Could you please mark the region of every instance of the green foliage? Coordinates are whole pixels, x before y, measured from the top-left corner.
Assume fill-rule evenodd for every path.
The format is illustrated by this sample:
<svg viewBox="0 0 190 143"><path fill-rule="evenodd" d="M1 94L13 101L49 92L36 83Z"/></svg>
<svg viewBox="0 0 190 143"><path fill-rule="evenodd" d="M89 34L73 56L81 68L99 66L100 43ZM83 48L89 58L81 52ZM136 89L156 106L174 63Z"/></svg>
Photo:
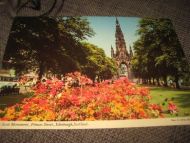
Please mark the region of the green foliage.
<svg viewBox="0 0 190 143"><path fill-rule="evenodd" d="M79 17L70 17L64 18L66 17L59 17L61 18L57 18L58 23L58 27L62 36L66 33L69 34L66 36L70 35L73 39L80 41L81 40L87 39L85 38L90 37L94 35L95 34L94 32L89 25L89 23L86 19Z"/></svg>
<svg viewBox="0 0 190 143"><path fill-rule="evenodd" d="M167 76L171 75L171 76L175 77L176 86L179 87L178 82L179 79L184 73L189 74L189 67L187 70L187 64L183 51L176 34L173 26L170 20L166 19L150 19L147 18L140 20L139 25L140 27L138 31L137 31L140 36L140 37L134 44L135 55L132 61L132 68L136 76L146 79L157 78L157 79L161 78L165 81L165 85L167 85Z"/></svg>
<svg viewBox="0 0 190 143"><path fill-rule="evenodd" d="M112 76L116 74L116 64L111 58L107 57L106 56L103 50L104 49L99 48L96 46L92 44L88 43L82 43L84 48L84 50L87 56L85 60L87 60L86 61L82 68L84 73L90 77L90 78L95 79L96 76L98 76L103 79L108 79L112 77Z"/></svg>
<svg viewBox="0 0 190 143"><path fill-rule="evenodd" d="M82 48L78 40L86 39L84 37L93 35L93 30L89 26L85 19L78 18L74 18L70 17L65 19L58 19L56 20L52 18L44 17L31 17L33 18L28 17L22 18L24 17L17 17L14 22L12 27L4 57L4 67L9 68L14 67L17 73L21 74L25 72L33 71L38 72L40 78L44 73L51 72L57 74L62 73L71 72L75 70L81 70L78 62L82 62L80 58L85 54L81 52Z"/></svg>
<svg viewBox="0 0 190 143"><path fill-rule="evenodd" d="M114 62L109 58L105 54L103 50L94 45L86 43L80 43L88 37L92 36L95 34L91 28L90 29L89 23L86 19L79 17L61 17L56 19L45 17L17 17L14 22L11 31L5 53L4 58L4 68L14 68L17 74L21 74L33 71L38 73L40 79L43 74L47 73L60 74L64 74L69 72L78 71L82 72L88 75L93 79L97 76L99 76L103 79L111 78L114 74L116 70Z"/></svg>

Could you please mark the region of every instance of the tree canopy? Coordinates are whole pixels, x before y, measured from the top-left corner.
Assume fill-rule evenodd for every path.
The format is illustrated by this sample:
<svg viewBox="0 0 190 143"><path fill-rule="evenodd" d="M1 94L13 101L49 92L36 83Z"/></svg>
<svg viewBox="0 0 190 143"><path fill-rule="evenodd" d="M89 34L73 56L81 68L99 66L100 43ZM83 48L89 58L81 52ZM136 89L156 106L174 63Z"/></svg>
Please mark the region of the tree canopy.
<svg viewBox="0 0 190 143"><path fill-rule="evenodd" d="M179 84L178 82L180 77L185 73L189 74L189 68L186 61L185 56L172 24L170 20L168 19L154 19L146 18L139 21L139 28L137 32L140 36L140 37L134 44L134 49L135 53L132 62L132 67L134 72L136 76L141 78L146 82L151 82L151 80L157 79L158 84L160 84L158 79L162 79L164 81L164 85L167 86L167 77L172 77L176 83L176 87L179 88Z"/></svg>
<svg viewBox="0 0 190 143"><path fill-rule="evenodd" d="M107 57L102 49L94 45L86 43L82 43L83 40L94 35L94 31L90 28L89 23L85 18L77 17L60 17L56 19L51 18L47 17L17 17L14 21L13 26L10 33L9 38L4 57L4 61L3 64L4 68L14 68L17 74L21 74L29 72L37 72L40 79L44 73L63 74L70 72L76 71L80 71L94 79L96 75L101 76L105 79L109 78L113 75L115 70L114 63L111 59Z"/></svg>
<svg viewBox="0 0 190 143"><path fill-rule="evenodd" d="M90 77L90 78L95 79L96 76L99 76L99 78L104 79L108 79L112 77L116 74L117 70L116 67L116 63L110 58L108 56L107 58L103 49L98 47L95 45L88 43L83 42L82 45L83 43L84 50L86 54L87 55L85 59L86 61L82 67L84 73Z"/></svg>

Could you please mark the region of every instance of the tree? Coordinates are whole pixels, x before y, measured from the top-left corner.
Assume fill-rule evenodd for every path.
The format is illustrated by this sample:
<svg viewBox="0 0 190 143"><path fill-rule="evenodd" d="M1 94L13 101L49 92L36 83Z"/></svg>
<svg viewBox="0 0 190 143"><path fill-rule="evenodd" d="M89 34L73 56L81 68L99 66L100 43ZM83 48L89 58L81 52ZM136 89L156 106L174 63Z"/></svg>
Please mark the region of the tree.
<svg viewBox="0 0 190 143"><path fill-rule="evenodd" d="M108 79L113 77L113 75L115 75L117 71L116 68L116 64L111 58L107 57L106 56L102 48L100 48L95 45L88 43L83 42L83 47L86 54L85 61L86 62L82 65L82 69L83 73L90 77L90 78L94 80L96 76L98 76L102 79Z"/></svg>
<svg viewBox="0 0 190 143"><path fill-rule="evenodd" d="M61 18L56 19L45 17L31 17L33 18L28 17L22 18L24 17L17 17L14 22L12 27L4 57L4 67L7 68L14 67L17 73L20 74L31 71L38 73L40 79L44 73L49 72L56 74L70 72L76 70L80 70L79 62L82 62L80 57L85 54L82 51L82 46L79 41L84 39L89 36L93 36L93 30L89 26L89 24L86 19L83 19L79 17L75 17ZM75 54L79 52L81 54Z"/></svg>
<svg viewBox="0 0 190 143"><path fill-rule="evenodd" d="M56 19L46 17L24 18L22 17L15 20L10 34L8 44L5 52L4 61L4 67L9 68L14 67L17 73L21 74L26 73L31 71L39 73L38 74L40 80L44 73L63 74L70 72L76 71L80 71L89 76L90 78L95 79L95 76L99 76L103 79L107 79L112 77L116 71L115 64L111 59L106 56L103 50L94 45L80 42L86 39L86 38L94 35L94 31L90 28L89 23L86 19L79 17L60 17Z"/></svg>
<svg viewBox="0 0 190 143"><path fill-rule="evenodd" d="M156 78L159 85L159 79L162 78L164 82L164 86L167 86L167 78L168 76L172 76L175 78L176 88L180 88L178 83L179 79L183 74L183 72L187 72L189 70L185 70L187 66L187 63L181 46L176 34L173 26L170 20L166 19L142 19L139 23L139 27L138 33L141 37L136 41L134 45L135 55L133 59L133 69L136 74L144 79L144 78L148 78L151 83L151 78L155 79ZM185 63L186 65L183 64Z"/></svg>

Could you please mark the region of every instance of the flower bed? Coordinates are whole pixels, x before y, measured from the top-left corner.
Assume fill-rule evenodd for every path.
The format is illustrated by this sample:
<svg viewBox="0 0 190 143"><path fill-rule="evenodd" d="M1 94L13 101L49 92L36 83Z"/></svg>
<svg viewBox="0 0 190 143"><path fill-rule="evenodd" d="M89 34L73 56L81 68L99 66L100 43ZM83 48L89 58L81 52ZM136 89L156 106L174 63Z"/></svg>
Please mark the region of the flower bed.
<svg viewBox="0 0 190 143"><path fill-rule="evenodd" d="M133 119L156 118L163 117L162 113L162 109L160 105L155 104L151 104L149 101L151 97L149 94L149 89L144 87L139 87L133 83L129 82L128 78L121 78L117 80L113 81L108 80L100 83L92 83L92 81L86 77L77 72L66 75L65 81L56 79L56 78L49 80L44 81L37 84L33 87L34 95L30 98L26 98L19 104L9 107L2 111L0 111L0 120L37 121L72 121L95 120L114 120Z"/></svg>

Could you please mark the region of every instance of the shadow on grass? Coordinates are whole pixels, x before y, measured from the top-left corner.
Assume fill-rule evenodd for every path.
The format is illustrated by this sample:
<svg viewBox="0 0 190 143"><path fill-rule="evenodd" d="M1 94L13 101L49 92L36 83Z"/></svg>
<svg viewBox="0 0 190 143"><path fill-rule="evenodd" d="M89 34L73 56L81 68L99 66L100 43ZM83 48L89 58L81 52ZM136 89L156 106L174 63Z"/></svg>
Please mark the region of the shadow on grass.
<svg viewBox="0 0 190 143"><path fill-rule="evenodd" d="M183 91L187 92L185 91L190 92L190 89L182 89L184 88L178 89L170 87L166 87L154 86L146 86L144 87L148 87L153 90L162 91Z"/></svg>
<svg viewBox="0 0 190 143"><path fill-rule="evenodd" d="M178 115L181 116L189 116L190 114L190 90L185 89L178 89L163 87L148 86L150 90L150 94L152 98L151 101L152 103L161 104L162 104L163 107L165 111L166 109L167 111L168 101L172 100L177 106L179 110ZM165 115L168 117L178 117L173 115L167 114Z"/></svg>
<svg viewBox="0 0 190 143"><path fill-rule="evenodd" d="M7 107L14 105L14 104L22 102L23 99L26 98L30 97L34 94L32 93L23 93L25 94L13 95L8 95L0 96L0 110L2 110L6 108Z"/></svg>
<svg viewBox="0 0 190 143"><path fill-rule="evenodd" d="M157 92L157 96L159 95L163 98L174 99L172 100L178 104L178 106L179 106L183 108L189 108L190 110L190 90L184 89L178 89L163 87L149 87L150 89L151 90L155 92L156 94Z"/></svg>
<svg viewBox="0 0 190 143"><path fill-rule="evenodd" d="M186 92L182 93L176 94L176 96L174 100L176 100L174 101L178 103L179 104L177 105L183 108L190 108L190 92L184 93Z"/></svg>

